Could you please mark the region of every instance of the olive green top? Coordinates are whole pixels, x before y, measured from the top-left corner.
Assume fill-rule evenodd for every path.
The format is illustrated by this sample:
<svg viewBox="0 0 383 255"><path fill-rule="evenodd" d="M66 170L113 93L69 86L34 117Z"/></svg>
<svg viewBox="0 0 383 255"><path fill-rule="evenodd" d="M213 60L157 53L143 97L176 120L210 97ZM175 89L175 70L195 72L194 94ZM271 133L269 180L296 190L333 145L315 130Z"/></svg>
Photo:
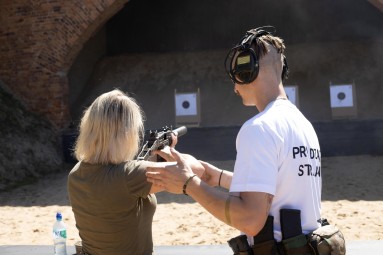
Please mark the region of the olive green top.
<svg viewBox="0 0 383 255"><path fill-rule="evenodd" d="M83 250L92 255L120 255L124 254L139 255L153 254L152 227L152 221L157 202L154 194L149 194L151 184L146 179L145 170L149 163L145 161L136 161L134 160L116 165L95 165L79 162L70 172L68 178L68 190L69 198L75 218L77 229L82 240Z"/></svg>

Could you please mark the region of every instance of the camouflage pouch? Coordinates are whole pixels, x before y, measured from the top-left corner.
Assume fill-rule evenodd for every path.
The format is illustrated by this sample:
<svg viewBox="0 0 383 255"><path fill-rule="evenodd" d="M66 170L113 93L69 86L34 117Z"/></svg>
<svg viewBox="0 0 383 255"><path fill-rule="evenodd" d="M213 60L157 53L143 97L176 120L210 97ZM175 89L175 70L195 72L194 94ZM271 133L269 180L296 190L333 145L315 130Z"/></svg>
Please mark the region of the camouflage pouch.
<svg viewBox="0 0 383 255"><path fill-rule="evenodd" d="M326 225L319 228L314 231L309 235L312 242L316 243L316 247L319 255L345 255L346 253L345 240L343 235L339 228L333 225Z"/></svg>

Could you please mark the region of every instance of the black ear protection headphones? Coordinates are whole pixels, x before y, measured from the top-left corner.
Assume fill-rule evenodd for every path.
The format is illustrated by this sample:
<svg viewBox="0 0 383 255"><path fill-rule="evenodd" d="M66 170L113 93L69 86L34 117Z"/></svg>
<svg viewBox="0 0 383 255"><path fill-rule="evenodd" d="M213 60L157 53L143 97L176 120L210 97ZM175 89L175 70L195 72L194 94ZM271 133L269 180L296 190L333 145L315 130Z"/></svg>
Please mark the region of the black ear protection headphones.
<svg viewBox="0 0 383 255"><path fill-rule="evenodd" d="M259 71L259 58L254 50L252 46L253 42L258 38L264 35L268 35L272 33L265 30L265 28L273 28L275 33L275 28L271 26L265 26L261 27L247 31L241 42L231 49L228 53L225 60L225 68L233 83L242 84L246 84L250 83L256 79L258 75ZM285 56L283 56L283 61L282 78L283 80L288 78L288 67L287 60Z"/></svg>

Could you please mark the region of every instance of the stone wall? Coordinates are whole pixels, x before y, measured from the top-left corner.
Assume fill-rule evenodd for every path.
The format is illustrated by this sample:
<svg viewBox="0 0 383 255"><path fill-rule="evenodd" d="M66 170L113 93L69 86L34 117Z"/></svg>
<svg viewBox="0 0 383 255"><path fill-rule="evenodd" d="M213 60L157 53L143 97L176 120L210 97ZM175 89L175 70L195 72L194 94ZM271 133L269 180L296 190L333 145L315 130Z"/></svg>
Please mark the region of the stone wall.
<svg viewBox="0 0 383 255"><path fill-rule="evenodd" d="M57 136L50 122L26 110L24 106L7 91L3 89L5 85L0 82L0 172L0 191L8 189L20 184L35 180L47 174L58 172L63 170L63 156L61 148L61 138Z"/></svg>
<svg viewBox="0 0 383 255"><path fill-rule="evenodd" d="M66 1L54 0L46 1L34 0L30 1L24 0L5 0L0 2L0 15L1 19L0 30L0 78L8 85L15 97L24 102L27 108L34 112L47 117L58 129L66 126L70 120L68 102L68 82L67 73L74 59L82 48L85 42L112 16L129 0L104 0L82 1L70 0Z"/></svg>

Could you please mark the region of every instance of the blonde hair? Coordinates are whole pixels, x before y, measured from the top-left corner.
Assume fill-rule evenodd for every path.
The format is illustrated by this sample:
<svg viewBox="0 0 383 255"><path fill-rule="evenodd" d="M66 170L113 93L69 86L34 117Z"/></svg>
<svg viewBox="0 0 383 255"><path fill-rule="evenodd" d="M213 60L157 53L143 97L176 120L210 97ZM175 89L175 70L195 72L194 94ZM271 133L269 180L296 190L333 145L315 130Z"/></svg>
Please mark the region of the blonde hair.
<svg viewBox="0 0 383 255"><path fill-rule="evenodd" d="M143 118L143 113L141 109L134 99L117 89L114 90L103 94L96 98L89 108L86 109L81 120L79 136L76 142L74 154L79 161L82 160L88 163L95 164L117 164L134 158L138 151L144 133Z"/></svg>

